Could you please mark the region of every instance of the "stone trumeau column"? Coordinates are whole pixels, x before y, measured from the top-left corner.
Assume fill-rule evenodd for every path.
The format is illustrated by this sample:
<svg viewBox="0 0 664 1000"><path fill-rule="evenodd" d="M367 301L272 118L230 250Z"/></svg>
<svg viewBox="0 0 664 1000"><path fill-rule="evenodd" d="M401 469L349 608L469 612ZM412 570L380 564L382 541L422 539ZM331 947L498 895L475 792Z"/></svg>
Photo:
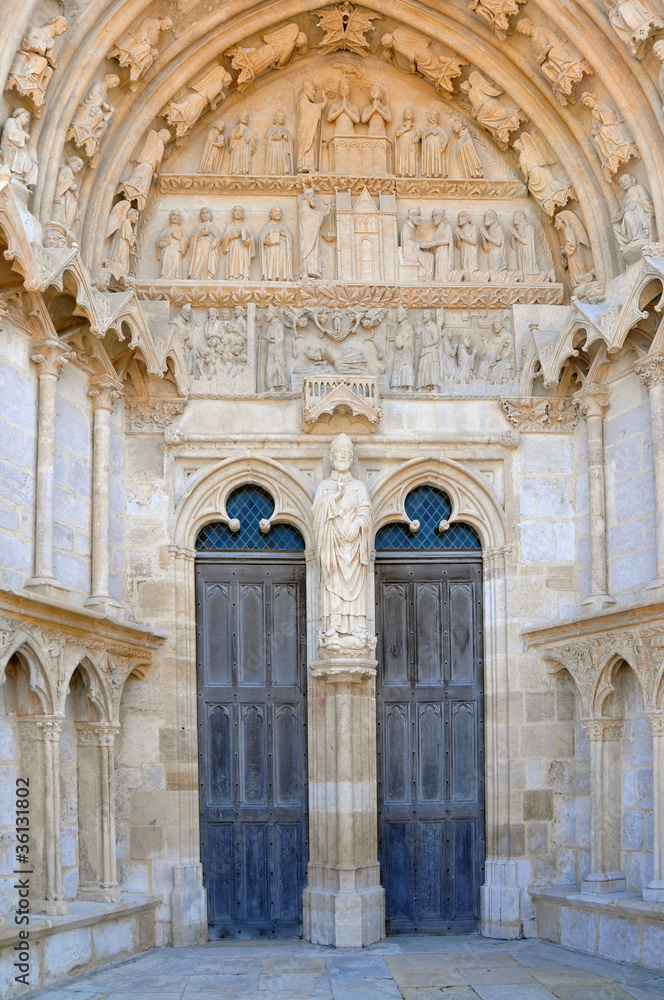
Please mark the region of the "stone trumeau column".
<svg viewBox="0 0 664 1000"><path fill-rule="evenodd" d="M653 739L653 789L654 793L653 808L653 878L643 891L643 899L649 902L664 903L664 712L649 714L652 729Z"/></svg>
<svg viewBox="0 0 664 1000"><path fill-rule="evenodd" d="M38 369L38 401L34 564L34 575L26 585L44 595L59 600L68 600L68 590L56 581L54 573L53 534L56 436L56 386L62 369L73 355L67 346L52 336L34 343L34 348L31 358Z"/></svg>
<svg viewBox="0 0 664 1000"><path fill-rule="evenodd" d="M117 615L120 605L109 595L109 501L110 479L110 424L113 402L122 392L122 383L108 376L102 375L91 380L89 395L92 399L93 421L92 467L91 558L91 595L85 602L86 606L110 615Z"/></svg>
<svg viewBox="0 0 664 1000"><path fill-rule="evenodd" d="M655 578L648 587L649 597L664 599L664 356L644 358L635 366L642 382L648 389L649 396L652 448L655 504L656 538L656 569Z"/></svg>
<svg viewBox="0 0 664 1000"><path fill-rule="evenodd" d="M603 417L608 407L610 392L608 388L600 385L593 385L583 389L575 396L585 417L587 433L589 500L591 593L581 604L598 611L616 603L608 591L608 579L606 537L606 511L603 434Z"/></svg>
<svg viewBox="0 0 664 1000"><path fill-rule="evenodd" d="M341 434L330 444L331 475L318 486L314 504L314 527L320 576L321 608L317 660L309 665L309 747L310 845L307 886L304 895L304 935L310 942L341 947L363 947L384 938L384 897L377 854L376 720L375 708L376 639L368 627L371 582L369 573L373 543L373 512L365 485L350 475L353 449L349 438Z"/></svg>
<svg viewBox="0 0 664 1000"><path fill-rule="evenodd" d="M621 869L621 811L622 789L621 742L625 724L622 719L604 718L584 721L584 725L590 742L590 757L591 870L580 886L584 892L601 893L624 891L626 887L625 874Z"/></svg>

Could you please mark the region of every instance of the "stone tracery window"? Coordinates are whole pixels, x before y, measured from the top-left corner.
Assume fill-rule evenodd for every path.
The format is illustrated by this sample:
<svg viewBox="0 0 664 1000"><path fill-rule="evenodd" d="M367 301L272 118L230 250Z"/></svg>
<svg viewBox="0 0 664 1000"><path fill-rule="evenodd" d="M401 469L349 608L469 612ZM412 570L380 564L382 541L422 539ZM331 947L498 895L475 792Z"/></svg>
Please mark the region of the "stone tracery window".
<svg viewBox="0 0 664 1000"><path fill-rule="evenodd" d="M197 538L196 545L197 552L225 550L301 551L305 548L303 538L296 528L287 524L275 524L270 526L268 531L261 531L261 522L269 521L274 512L275 506L272 496L264 489L256 484L246 484L233 491L226 501L226 512L230 522L239 520L239 530L233 531L227 522L211 522L202 529Z"/></svg>
<svg viewBox="0 0 664 1000"><path fill-rule="evenodd" d="M409 493L405 502L405 511L412 524L419 521L419 528L413 532L408 524L400 523L393 523L385 525L376 533L375 550L481 550L480 538L474 528L461 522L453 523L445 528L451 514L451 503L449 497L443 491L428 485L418 487Z"/></svg>

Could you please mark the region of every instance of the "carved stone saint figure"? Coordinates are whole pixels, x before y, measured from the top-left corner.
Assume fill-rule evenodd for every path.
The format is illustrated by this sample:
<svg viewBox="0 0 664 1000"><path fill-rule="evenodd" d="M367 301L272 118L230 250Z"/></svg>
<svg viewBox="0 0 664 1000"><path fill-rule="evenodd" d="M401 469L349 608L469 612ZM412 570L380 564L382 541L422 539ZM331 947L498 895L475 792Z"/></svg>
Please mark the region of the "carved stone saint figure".
<svg viewBox="0 0 664 1000"><path fill-rule="evenodd" d="M417 168L419 145L421 137L420 131L416 126L413 108L407 107L403 111L401 124L397 126L395 133L396 147L396 175L404 177L417 177Z"/></svg>
<svg viewBox="0 0 664 1000"><path fill-rule="evenodd" d="M452 280L452 275L454 263L454 238L452 226L447 219L444 209L433 209L432 218L435 228L429 241L421 244L422 249L433 250L434 256L435 280L442 283L447 283Z"/></svg>
<svg viewBox="0 0 664 1000"><path fill-rule="evenodd" d="M632 156L639 157L639 153L624 120L612 104L605 101L598 101L594 94L587 92L581 95L581 102L592 111L592 136L600 158L605 178L610 182L622 163L627 163Z"/></svg>
<svg viewBox="0 0 664 1000"><path fill-rule="evenodd" d="M199 80L189 85L183 97L177 101L170 101L160 114L175 128L177 137L181 138L190 131L208 106L214 111L220 101L225 98L225 91L233 82L232 78L223 65L216 65Z"/></svg>
<svg viewBox="0 0 664 1000"><path fill-rule="evenodd" d="M334 136L351 136L355 134L355 126L360 120L360 113L358 109L350 100L350 93L351 87L349 77L343 76L339 83L339 98L330 105L327 116L327 121L334 124Z"/></svg>
<svg viewBox="0 0 664 1000"><path fill-rule="evenodd" d="M509 16L519 13L519 2L523 4L524 0L491 0L468 0L468 9L473 10L492 27L497 37L502 40L506 39L509 28Z"/></svg>
<svg viewBox="0 0 664 1000"><path fill-rule="evenodd" d="M397 308L397 325L395 335L395 345L390 384L392 388L407 390L412 390L415 385L415 357L414 353L415 337L414 330L406 308L402 305Z"/></svg>
<svg viewBox="0 0 664 1000"><path fill-rule="evenodd" d="M327 198L322 209L316 208L316 198L314 188L304 186L302 194L298 198L298 226L300 261L300 276L302 280L308 280L312 278L320 279L322 275L319 252L320 248L320 233L323 220L332 211L332 202Z"/></svg>
<svg viewBox="0 0 664 1000"><path fill-rule="evenodd" d="M294 166L294 142L292 134L286 127L286 114L282 111L278 111L274 116L272 125L266 131L266 148L265 171L267 175L274 176L292 175Z"/></svg>
<svg viewBox="0 0 664 1000"><path fill-rule="evenodd" d="M265 385L268 390L275 391L282 391L288 388L289 382L285 359L285 344L284 327L279 315L278 307L272 305L267 308L267 323L265 332L266 352Z"/></svg>
<svg viewBox="0 0 664 1000"><path fill-rule="evenodd" d="M648 39L653 34L664 29L664 17L660 8L649 0L603 0L608 12L609 20L615 32L628 47L631 53L641 60L646 55Z"/></svg>
<svg viewBox="0 0 664 1000"><path fill-rule="evenodd" d="M475 147L474 139L466 127L457 119L452 120L452 130L456 143L456 158L460 177L471 179L483 177L483 167Z"/></svg>
<svg viewBox="0 0 664 1000"><path fill-rule="evenodd" d="M38 164L36 150L29 145L30 141L29 129L31 117L28 111L23 108L18 108L13 113L3 124L0 140L0 148L13 179L23 182L28 188L32 188L36 184L38 176Z"/></svg>
<svg viewBox="0 0 664 1000"><path fill-rule="evenodd" d="M613 227L625 262L632 263L640 257L643 247L656 238L654 209L649 190L631 174L625 173L618 180L624 195L621 211L615 220Z"/></svg>
<svg viewBox="0 0 664 1000"><path fill-rule="evenodd" d="M47 87L56 65L55 38L67 31L67 21L63 16L57 16L40 26L30 26L22 39L12 62L6 85L7 90L15 89L19 94L31 101L36 117L40 117L44 106Z"/></svg>
<svg viewBox="0 0 664 1000"><path fill-rule="evenodd" d="M458 224L455 234L460 254L460 272L459 277L461 281L476 282L480 280L479 257L480 230L478 225L473 222L468 212L462 211L458 217Z"/></svg>
<svg viewBox="0 0 664 1000"><path fill-rule="evenodd" d="M392 121L392 113L388 106L381 101L381 88L373 84L369 91L369 104L361 111L361 119L362 123L368 124L368 135L377 136L386 136L386 124Z"/></svg>
<svg viewBox="0 0 664 1000"><path fill-rule="evenodd" d="M422 177L442 178L447 176L449 171L448 142L448 135L440 124L440 113L436 109L428 115L428 122L421 134L422 164Z"/></svg>
<svg viewBox="0 0 664 1000"><path fill-rule="evenodd" d="M484 224L481 228L482 245L487 259L487 268L489 280L493 282L499 282L506 280L507 265L505 253L505 232L503 226L499 223L496 212L488 209L484 214Z"/></svg>
<svg viewBox="0 0 664 1000"><path fill-rule="evenodd" d="M552 168L548 163L532 135L524 131L513 143L513 148L517 150L519 157L519 164L530 192L535 198L548 216L553 216L556 207L563 206L571 199L577 197L571 185L557 177Z"/></svg>
<svg viewBox="0 0 664 1000"><path fill-rule="evenodd" d="M417 383L417 389L429 391L439 391L441 382L440 365L440 331L433 312L429 309L422 312L421 343L418 366Z"/></svg>
<svg viewBox="0 0 664 1000"><path fill-rule="evenodd" d="M448 56L436 55L431 48L431 39L404 26L398 26L393 32L382 35L381 42L383 48L383 57L411 74L418 74L433 83L438 92L453 94L453 79L460 75L462 66L467 65L466 61L455 55Z"/></svg>
<svg viewBox="0 0 664 1000"><path fill-rule="evenodd" d="M118 187L118 191L131 201L136 201L139 211L143 211L146 206L151 184L156 177L164 155L165 146L171 139L171 133L167 128L158 131L154 130L149 131L145 142L136 160L136 166L128 180L121 182Z"/></svg>
<svg viewBox="0 0 664 1000"><path fill-rule="evenodd" d="M332 440L329 451L331 474L318 485L313 504L313 525L321 579L321 623L319 633L319 647L328 654L339 653L360 655L370 652L375 645L375 638L368 635L366 609L366 590L372 543L373 513L366 485L352 477L353 446L346 434L340 434Z"/></svg>
<svg viewBox="0 0 664 1000"><path fill-rule="evenodd" d="M297 136L298 172L310 172L318 170L319 148L319 131L322 113L326 104L325 96L318 103L315 99L315 87L313 81L309 80L305 82L302 93L298 99L297 110Z"/></svg>
<svg viewBox="0 0 664 1000"><path fill-rule="evenodd" d="M160 278L167 280L177 281L183 279L183 262L189 246L189 242L182 226L182 219L179 211L174 210L169 213L169 223L159 234L157 238L157 255L160 265Z"/></svg>
<svg viewBox="0 0 664 1000"><path fill-rule="evenodd" d="M212 280L216 279L221 241L221 234L219 230L212 222L213 216L210 208L204 207L199 211L200 222L194 229L191 236L191 246L192 250L188 278L201 281Z"/></svg>
<svg viewBox="0 0 664 1000"><path fill-rule="evenodd" d="M509 231L513 248L517 258L517 269L519 273L519 279L526 282L533 282L540 280L542 268L539 266L537 252L535 227L528 221L524 212L518 209L513 216L513 224Z"/></svg>
<svg viewBox="0 0 664 1000"><path fill-rule="evenodd" d="M292 239L290 231L286 225L282 223L282 209L277 206L270 210L268 223L263 227L260 236L260 247L261 279L271 281L293 281L292 256Z"/></svg>
<svg viewBox="0 0 664 1000"><path fill-rule="evenodd" d="M158 53L157 47L160 33L171 30L173 23L170 17L145 17L138 26L127 31L120 37L109 52L108 58L116 58L122 68L129 67L129 86L134 91L141 78L153 63Z"/></svg>
<svg viewBox="0 0 664 1000"><path fill-rule="evenodd" d="M400 241L403 262L418 262L418 276L421 280L430 281L433 275L434 263L433 255L423 249L423 244L416 233L422 221L420 208L410 210L401 230Z"/></svg>
<svg viewBox="0 0 664 1000"><path fill-rule="evenodd" d="M258 75L271 68L279 68L285 66L296 52L303 53L308 44L307 35L301 31L296 23L289 23L274 31L263 35L263 45L254 47L237 46L226 53L232 60L232 68L239 71L236 88L241 91L247 88Z"/></svg>
<svg viewBox="0 0 664 1000"><path fill-rule="evenodd" d="M255 243L253 233L244 220L245 212L243 206L235 205L231 213L231 221L226 227L223 234L221 246L224 262L225 278L229 280L249 280L250 275L251 263L255 255Z"/></svg>
<svg viewBox="0 0 664 1000"><path fill-rule="evenodd" d="M470 332L467 331L462 334L458 344L457 353L458 374L459 378L462 383L468 383L472 380L474 373L474 368L477 352L477 348L474 344Z"/></svg>
<svg viewBox="0 0 664 1000"><path fill-rule="evenodd" d="M563 262L568 271L574 293L580 287L594 281L596 277L590 241L586 230L583 224L573 212L565 210L557 214L554 223L560 240Z"/></svg>
<svg viewBox="0 0 664 1000"><path fill-rule="evenodd" d="M528 18L524 18L517 22L516 28L519 33L530 37L538 65L551 84L554 94L561 105L565 106L568 102L567 98L571 95L576 84L580 82L584 74L593 74L593 70L589 63L573 50L571 46L555 32L543 25L537 26Z"/></svg>
<svg viewBox="0 0 664 1000"><path fill-rule="evenodd" d="M225 122L217 122L212 125L208 132L204 149L199 166L199 172L205 174L219 174L221 170L226 143L226 139L224 135Z"/></svg>
<svg viewBox="0 0 664 1000"><path fill-rule="evenodd" d="M108 256L103 262L103 267L109 270L118 282L125 283L130 273L131 258L136 255L136 244L135 227L139 217L139 213L128 200L123 200L115 205L111 213L106 231L106 238L112 238L111 250Z"/></svg>
<svg viewBox="0 0 664 1000"><path fill-rule="evenodd" d="M93 168L97 166L101 141L115 109L107 102L108 91L117 88L120 84L119 76L107 73L102 79L91 86L86 97L79 105L74 115L66 136L76 147L83 150Z"/></svg>
<svg viewBox="0 0 664 1000"><path fill-rule="evenodd" d="M64 164L60 166L58 173L53 204L52 220L66 227L70 232L74 232L78 225L78 184L76 176L84 166L84 162L80 157L73 155L67 157Z"/></svg>
<svg viewBox="0 0 664 1000"><path fill-rule="evenodd" d="M507 147L510 134L519 128L520 124L528 120L524 112L514 105L504 106L494 99L503 93L502 89L489 81L477 71L473 69L467 80L462 81L459 87L460 91L468 96L473 118L483 127L492 134L503 148Z"/></svg>
<svg viewBox="0 0 664 1000"><path fill-rule="evenodd" d="M252 171L252 158L257 146L257 139L255 134L248 126L249 117L247 111L240 111L237 116L237 122L229 134L228 139L228 144L230 155L230 173L237 175L250 175Z"/></svg>

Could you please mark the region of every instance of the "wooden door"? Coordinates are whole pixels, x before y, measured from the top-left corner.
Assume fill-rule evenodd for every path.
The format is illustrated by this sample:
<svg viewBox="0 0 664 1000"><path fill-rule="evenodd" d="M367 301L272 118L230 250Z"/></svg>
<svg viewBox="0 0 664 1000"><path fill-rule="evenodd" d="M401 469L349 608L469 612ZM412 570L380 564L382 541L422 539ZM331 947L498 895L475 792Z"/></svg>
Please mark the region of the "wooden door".
<svg viewBox="0 0 664 1000"><path fill-rule="evenodd" d="M386 919L388 932L469 933L479 924L479 888L482 880L484 855L484 766L482 737L483 697L481 563L476 556L405 554L401 557L378 552L376 560L376 590L378 647L377 708L378 754L379 847L382 879L386 892Z"/></svg>
<svg viewBox="0 0 664 1000"><path fill-rule="evenodd" d="M256 557L224 556L212 553L199 556L196 569L200 805L202 862L208 897L209 937L299 935L302 929L302 902L307 856L306 676L305 663L305 565L301 555L259 553Z"/></svg>

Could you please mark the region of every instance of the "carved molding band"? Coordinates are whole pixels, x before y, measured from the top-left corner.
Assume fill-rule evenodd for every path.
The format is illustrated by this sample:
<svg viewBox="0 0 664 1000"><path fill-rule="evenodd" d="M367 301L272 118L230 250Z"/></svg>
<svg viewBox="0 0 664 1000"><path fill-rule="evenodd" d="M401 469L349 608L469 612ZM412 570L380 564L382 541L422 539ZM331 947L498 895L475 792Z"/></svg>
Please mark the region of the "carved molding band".
<svg viewBox="0 0 664 1000"><path fill-rule="evenodd" d="M551 432L564 433L572 431L577 425L579 420L579 412L578 405L573 401L566 399L550 398L525 397L500 400L502 406L511 424L521 432Z"/></svg>

